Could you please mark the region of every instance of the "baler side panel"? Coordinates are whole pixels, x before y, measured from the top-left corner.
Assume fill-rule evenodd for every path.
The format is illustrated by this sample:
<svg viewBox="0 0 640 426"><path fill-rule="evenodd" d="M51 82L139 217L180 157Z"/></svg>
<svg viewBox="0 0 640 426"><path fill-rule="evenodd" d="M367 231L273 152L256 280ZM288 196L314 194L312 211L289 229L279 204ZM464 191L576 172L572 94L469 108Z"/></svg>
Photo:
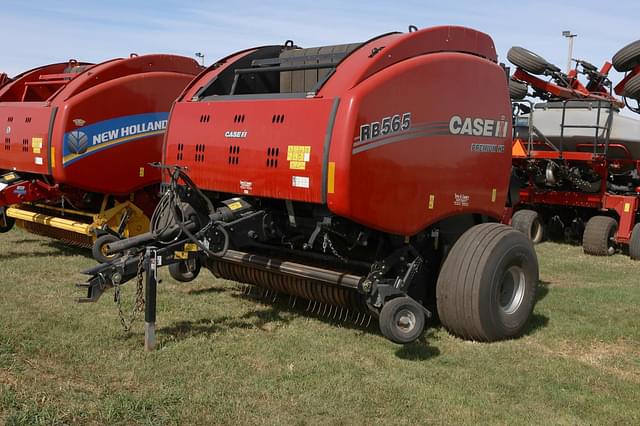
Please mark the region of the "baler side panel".
<svg viewBox="0 0 640 426"><path fill-rule="evenodd" d="M162 159L161 149L170 107L176 96L191 79L190 75L167 72L155 72L143 74L135 74L111 80L84 91L68 100L65 108L59 112L52 147L56 154L56 165L52 172L57 182L89 191L119 195L126 194L159 181L161 173L147 164ZM97 103L101 108L94 108Z"/></svg>
<svg viewBox="0 0 640 426"><path fill-rule="evenodd" d="M167 164L176 164L188 167L190 176L198 186L206 190L319 203L322 199L322 163L325 135L333 103L332 99L277 99L273 100L224 100L204 102L179 102L174 106L169 132L167 136L165 160Z"/></svg>
<svg viewBox="0 0 640 426"><path fill-rule="evenodd" d="M457 214L480 213L499 219L504 209L509 178L511 155L511 137L510 108L504 74L498 65L476 56L458 53L433 53L404 61L375 74L349 92L351 98L343 99L332 140L329 161L334 164L333 188L328 188L328 206L336 214L385 232L411 236L443 218ZM361 126L381 122L385 117L402 116L410 113L410 128L361 141ZM485 119L493 124L486 136L454 135L449 128L453 116L466 120ZM453 126L457 132L462 123ZM496 126L501 126L496 135Z"/></svg>
<svg viewBox="0 0 640 426"><path fill-rule="evenodd" d="M48 174L49 158L47 146L51 116L51 108L45 103L37 102L21 103L8 102L0 104L0 122L3 130L0 142L0 170L10 170L29 173Z"/></svg>

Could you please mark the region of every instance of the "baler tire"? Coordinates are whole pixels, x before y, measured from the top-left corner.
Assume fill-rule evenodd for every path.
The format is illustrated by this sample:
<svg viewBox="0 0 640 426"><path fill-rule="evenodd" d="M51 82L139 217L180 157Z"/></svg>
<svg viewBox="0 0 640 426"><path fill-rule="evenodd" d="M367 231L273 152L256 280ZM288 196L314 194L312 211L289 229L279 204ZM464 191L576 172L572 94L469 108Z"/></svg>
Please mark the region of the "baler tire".
<svg viewBox="0 0 640 426"><path fill-rule="evenodd" d="M516 66L532 74L539 75L543 74L547 69L551 67L551 64L541 56L522 47L514 46L507 52L507 59Z"/></svg>
<svg viewBox="0 0 640 426"><path fill-rule="evenodd" d="M106 245L121 240L117 236L110 234L106 234L97 238L94 243L92 247L92 255L97 262L102 263L109 263L118 258L123 254L120 253L113 254L108 256L105 252Z"/></svg>
<svg viewBox="0 0 640 426"><path fill-rule="evenodd" d="M626 97L638 100L640 101L640 73L630 79L625 83L623 94Z"/></svg>
<svg viewBox="0 0 640 426"><path fill-rule="evenodd" d="M525 209L516 212L512 218L512 227L527 236L534 245L542 242L544 235L544 225L541 217L536 211Z"/></svg>
<svg viewBox="0 0 640 426"><path fill-rule="evenodd" d="M615 69L620 72L625 72L630 71L636 66L640 64L640 39L627 45L621 49L614 55L612 59L612 63Z"/></svg>
<svg viewBox="0 0 640 426"><path fill-rule="evenodd" d="M0 233L6 233L10 231L14 226L15 224L15 219L12 218L7 216L4 216L5 220L2 219L3 216L0 216Z"/></svg>
<svg viewBox="0 0 640 426"><path fill-rule="evenodd" d="M538 281L538 262L533 245L524 234L508 226L495 223L486 223L474 226L465 232L454 245L445 260L439 275L436 288L437 310L441 322L449 332L464 339L478 341L495 341L517 337L524 331L535 304Z"/></svg>
<svg viewBox="0 0 640 426"><path fill-rule="evenodd" d="M379 324L380 330L384 337L398 344L405 344L413 342L421 336L424 330L426 320L423 308L419 303L410 297L405 296L395 298L388 301L384 304L380 312L379 319ZM404 318L405 321L409 321L408 328L404 329L406 323L401 325L400 320Z"/></svg>
<svg viewBox="0 0 640 426"><path fill-rule="evenodd" d="M187 283L192 281L196 279L200 272L201 268L201 263L196 259L194 259L195 265L194 269L190 269L185 261L170 264L168 268L170 274L172 278L179 282Z"/></svg>
<svg viewBox="0 0 640 426"><path fill-rule="evenodd" d="M527 96L528 92L528 86L524 83L513 79L509 79L509 88L510 98L513 100L522 100Z"/></svg>
<svg viewBox="0 0 640 426"><path fill-rule="evenodd" d="M640 260L640 223L636 223L632 231L631 238L629 244L629 255L632 260Z"/></svg>
<svg viewBox="0 0 640 426"><path fill-rule="evenodd" d="M615 252L615 243L614 238L617 231L618 225L616 220L607 216L593 216L587 223L583 235L583 250L585 254L600 256L612 256Z"/></svg>

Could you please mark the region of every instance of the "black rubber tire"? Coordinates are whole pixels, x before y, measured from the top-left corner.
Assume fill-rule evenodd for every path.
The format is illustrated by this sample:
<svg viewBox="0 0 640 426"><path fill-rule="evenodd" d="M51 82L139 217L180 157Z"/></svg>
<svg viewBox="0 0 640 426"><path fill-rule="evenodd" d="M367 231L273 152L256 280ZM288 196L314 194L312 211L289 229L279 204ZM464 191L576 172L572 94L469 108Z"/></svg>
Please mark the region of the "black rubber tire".
<svg viewBox="0 0 640 426"><path fill-rule="evenodd" d="M532 74L538 75L543 74L546 70L552 66L547 60L533 52L521 47L515 46L507 52L507 59L516 66Z"/></svg>
<svg viewBox="0 0 640 426"><path fill-rule="evenodd" d="M640 101L640 73L630 79L625 83L623 94L626 97L635 99Z"/></svg>
<svg viewBox="0 0 640 426"><path fill-rule="evenodd" d="M620 72L625 72L630 71L636 66L640 64L640 39L627 45L621 49L614 55L612 59L612 63L615 69Z"/></svg>
<svg viewBox="0 0 640 426"><path fill-rule="evenodd" d="M508 226L495 223L487 223L474 226L465 232L455 244L446 258L439 275L436 290L438 315L445 328L453 334L465 339L480 341L495 341L517 337L523 332L532 312L535 303L538 283L538 261L532 244L525 235ZM509 282L514 285L509 296Z"/></svg>
<svg viewBox="0 0 640 426"><path fill-rule="evenodd" d="M381 333L388 339L399 344L405 344L413 342L421 336L424 330L426 320L424 311L421 305L413 299L405 296L392 299L386 302L381 309L379 317L379 325ZM408 330L403 329L399 324L400 319L404 313L405 317L409 314L414 322Z"/></svg>
<svg viewBox="0 0 640 426"><path fill-rule="evenodd" d="M0 215L0 233L6 233L8 232L14 227L15 223L15 219L12 218L7 216ZM4 220L6 217L6 221Z"/></svg>
<svg viewBox="0 0 640 426"><path fill-rule="evenodd" d="M629 255L632 260L640 260L640 223L636 223L633 229L629 245Z"/></svg>
<svg viewBox="0 0 640 426"><path fill-rule="evenodd" d="M515 229L521 232L530 239L533 244L537 244L543 241L544 233L544 225L541 217L536 211L525 209L516 212L513 216L511 226Z"/></svg>
<svg viewBox="0 0 640 426"><path fill-rule="evenodd" d="M97 238L94 243L92 247L92 254L95 260L101 263L109 263L118 258L121 257L121 253L110 255L108 255L104 252L106 245L121 240L118 237L111 234L106 234Z"/></svg>
<svg viewBox="0 0 640 426"><path fill-rule="evenodd" d="M611 217L605 216L593 216L587 223L583 235L583 250L585 254L600 256L612 256L615 252L615 243L613 239L618 227L617 221Z"/></svg>
<svg viewBox="0 0 640 426"><path fill-rule="evenodd" d="M190 269L185 261L181 262L170 264L168 269L171 277L177 281L186 283L195 280L199 274L201 269L201 264L196 258L191 262L195 262Z"/></svg>
<svg viewBox="0 0 640 426"><path fill-rule="evenodd" d="M509 79L509 88L510 98L513 100L522 100L527 96L528 92L528 86L524 83L513 79Z"/></svg>

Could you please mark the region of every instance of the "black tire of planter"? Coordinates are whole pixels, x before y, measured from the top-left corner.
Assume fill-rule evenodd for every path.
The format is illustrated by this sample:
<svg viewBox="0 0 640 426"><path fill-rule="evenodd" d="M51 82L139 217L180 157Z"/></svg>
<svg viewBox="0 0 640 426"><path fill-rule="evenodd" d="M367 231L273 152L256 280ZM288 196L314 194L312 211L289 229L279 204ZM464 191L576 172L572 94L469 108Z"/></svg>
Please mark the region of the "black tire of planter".
<svg viewBox="0 0 640 426"><path fill-rule="evenodd" d="M513 100L522 100L527 96L528 92L528 86L524 83L510 78L509 83L509 88L510 98Z"/></svg>
<svg viewBox="0 0 640 426"><path fill-rule="evenodd" d="M629 254L631 259L636 260L640 260L640 223L636 223L632 231L631 239L629 245Z"/></svg>
<svg viewBox="0 0 640 426"><path fill-rule="evenodd" d="M421 336L424 330L426 320L423 308L418 302L409 297L397 297L386 302L381 309L379 317L379 325L381 333L388 339L399 344L405 344L413 342Z"/></svg>
<svg viewBox="0 0 640 426"><path fill-rule="evenodd" d="M630 71L636 66L640 64L640 39L629 44L621 49L614 55L612 59L612 63L615 69L620 72L625 72Z"/></svg>
<svg viewBox="0 0 640 426"><path fill-rule="evenodd" d="M640 101L640 73L627 81L624 87L623 95L626 97L635 99Z"/></svg>
<svg viewBox="0 0 640 426"><path fill-rule="evenodd" d="M464 233L454 245L444 262L438 280L436 289L437 299L437 309L441 322L449 332L465 339L480 341L493 341L517 337L524 331L535 304L538 281L538 264L536 255L532 244L524 234L508 226L494 223L475 225Z"/></svg>
<svg viewBox="0 0 640 426"><path fill-rule="evenodd" d="M538 75L543 74L551 65L548 61L533 52L518 46L514 46L507 52L507 59L515 65L530 73Z"/></svg>
<svg viewBox="0 0 640 426"><path fill-rule="evenodd" d="M611 217L605 216L593 216L586 224L583 236L583 250L585 254L600 256L612 256L615 252L615 243L613 239L618 227L617 221Z"/></svg>
<svg viewBox="0 0 640 426"><path fill-rule="evenodd" d="M542 242L544 235L544 225L541 217L536 211L525 209L524 210L520 210L515 213L512 218L512 227L526 235L534 245Z"/></svg>
<svg viewBox="0 0 640 426"><path fill-rule="evenodd" d="M109 244L120 240L119 238L113 235L109 234L105 234L98 238L97 238L92 247L92 254L95 260L96 260L100 263L108 263L122 256L120 253L111 255L106 255L106 246Z"/></svg>

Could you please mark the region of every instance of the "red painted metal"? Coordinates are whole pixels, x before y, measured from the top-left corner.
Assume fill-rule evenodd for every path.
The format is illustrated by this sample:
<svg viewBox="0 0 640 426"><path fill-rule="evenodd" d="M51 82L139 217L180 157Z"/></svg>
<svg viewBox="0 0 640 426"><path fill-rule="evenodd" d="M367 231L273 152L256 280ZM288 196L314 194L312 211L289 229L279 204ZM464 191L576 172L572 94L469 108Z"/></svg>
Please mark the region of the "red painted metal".
<svg viewBox="0 0 640 426"><path fill-rule="evenodd" d="M9 185L0 192L0 206L5 206L27 202L31 202L45 200L56 200L62 195L59 189L58 185L51 186L42 181L33 179L32 181L22 181Z"/></svg>
<svg viewBox="0 0 640 426"><path fill-rule="evenodd" d="M634 69L626 75L624 79L622 80L615 86L614 91L617 95L622 96L624 92L624 88L626 84L630 79L639 74L640 74L640 65L636 66Z"/></svg>
<svg viewBox="0 0 640 426"><path fill-rule="evenodd" d="M490 36L467 28L449 26L426 29L406 34L389 34L370 40L344 58L318 91L301 98L286 97L216 96L194 101L199 90L230 67L257 50L253 49L234 54L222 60L199 76L182 94L172 111L165 142L164 163L188 167L190 177L204 190L327 205L333 213L381 231L402 235L413 235L445 217L461 214L482 214L499 219L503 216L511 164L511 112L504 72L496 62L495 48ZM370 145L359 141L360 126L405 113L411 113L411 127L404 132L373 140ZM481 118L504 123L499 136L455 135L449 131L450 121L455 116L472 119ZM293 149L306 149L309 155L303 169L289 163L287 155ZM473 146L485 146L495 150L482 152ZM276 151L277 167L268 161ZM285 116L281 122L274 116Z"/></svg>
<svg viewBox="0 0 640 426"><path fill-rule="evenodd" d="M572 88L563 87L551 81L546 81L534 76L519 68L514 72L514 78L521 81L529 83L533 87L543 92L547 92L558 98L569 99L584 99L586 98L611 102L620 107L624 107L624 103L612 97L605 92L590 92L574 75L571 80ZM606 65L603 69L607 69Z"/></svg>
<svg viewBox="0 0 640 426"><path fill-rule="evenodd" d="M38 193L47 198L51 193L42 190L43 182L49 182L70 198L81 199L87 192L127 197L159 182L161 174L147 164L161 159L163 128L171 106L176 97L201 69L193 59L170 55L156 55L132 56L125 59L115 59L95 65L73 61L40 67L22 74L0 89L0 120L4 135L0 143L0 173L11 171L31 182L35 179L40 181L27 186L35 192L25 198L35 202ZM8 204L15 200L9 195L0 198L0 206Z"/></svg>

